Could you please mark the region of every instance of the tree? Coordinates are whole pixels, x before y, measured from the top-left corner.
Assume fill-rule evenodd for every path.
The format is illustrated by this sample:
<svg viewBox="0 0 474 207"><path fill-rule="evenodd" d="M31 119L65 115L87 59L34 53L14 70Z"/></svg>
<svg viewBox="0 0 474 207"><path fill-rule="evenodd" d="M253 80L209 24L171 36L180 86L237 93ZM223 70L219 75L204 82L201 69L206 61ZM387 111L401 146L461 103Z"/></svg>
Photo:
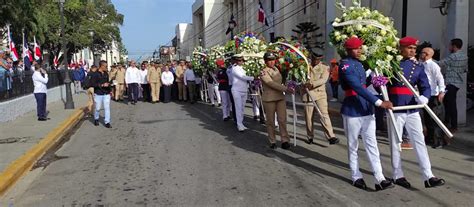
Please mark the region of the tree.
<svg viewBox="0 0 474 207"><path fill-rule="evenodd" d="M324 34L316 32L321 28L315 24L311 22L303 22L296 25L296 29L291 30L297 34L291 37L301 42L309 51L314 51L315 48L322 50L324 49L324 44L325 42L318 41L317 38L321 38Z"/></svg>
<svg viewBox="0 0 474 207"><path fill-rule="evenodd" d="M66 45L68 56L84 48L92 46L94 53L102 53L114 41L120 45L121 41L119 26L123 24L124 16L116 11L114 5L107 0L66 0L64 6L65 30ZM59 4L57 0L18 0L16 1L5 1L5 3L0 5L0 27L4 27L7 23L12 25L11 30L13 34L13 38L15 42L21 41L21 31L24 29L31 43L34 34L41 44L42 49L54 54L58 54L62 46L60 26ZM94 36L90 37L90 30L94 30ZM49 61L52 62L52 55Z"/></svg>

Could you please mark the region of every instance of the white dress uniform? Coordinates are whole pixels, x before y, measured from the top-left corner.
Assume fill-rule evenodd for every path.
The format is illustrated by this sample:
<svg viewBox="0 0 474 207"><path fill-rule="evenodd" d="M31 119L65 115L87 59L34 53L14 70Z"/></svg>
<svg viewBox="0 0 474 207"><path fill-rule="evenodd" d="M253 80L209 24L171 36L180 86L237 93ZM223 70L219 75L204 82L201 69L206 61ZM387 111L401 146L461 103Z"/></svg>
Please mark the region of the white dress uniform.
<svg viewBox="0 0 474 207"><path fill-rule="evenodd" d="M248 83L248 81L253 81L254 77L247 76L245 71L242 67L242 66L236 64L232 68L232 87L231 89L232 93L235 103L237 123L238 130L241 131L245 130L246 128L243 124L244 113L245 103L247 99Z"/></svg>
<svg viewBox="0 0 474 207"><path fill-rule="evenodd" d="M416 99L409 89L402 83L396 80L392 80L392 84L388 85L389 98L393 101L394 106L400 106L422 104L428 103L428 99L431 95L430 85L422 64L410 59L400 61L400 65L406 78L413 86L417 85L420 92L421 97L420 99ZM405 127L416 154L421 171L423 180L427 180L434 176L431 170L431 166L424 139L422 121L418 109L412 109L414 110L395 111L394 115L396 120L396 125L398 132L402 132ZM401 153L398 144L401 137L397 137L393 131L390 136L392 143L391 145L393 174L393 179L403 178L404 176L402 169L400 153Z"/></svg>

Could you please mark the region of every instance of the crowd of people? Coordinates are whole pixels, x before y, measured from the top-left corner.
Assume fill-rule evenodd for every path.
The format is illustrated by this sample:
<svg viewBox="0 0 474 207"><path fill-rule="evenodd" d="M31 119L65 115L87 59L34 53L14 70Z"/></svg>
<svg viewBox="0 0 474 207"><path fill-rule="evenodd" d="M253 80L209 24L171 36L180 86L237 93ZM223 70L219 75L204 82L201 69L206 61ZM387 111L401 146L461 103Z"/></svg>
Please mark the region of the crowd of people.
<svg viewBox="0 0 474 207"><path fill-rule="evenodd" d="M433 61L434 50L428 47L422 49L417 59L417 50L418 40L412 37L405 37L400 40L400 54L403 58L400 63L401 72L408 83L416 87L419 95L415 95L401 79L393 79L387 84L388 100L382 98L380 88L374 87L370 81L374 74L371 70L364 67L359 59L362 51L363 40L353 37L345 41L347 56L339 61L332 59L329 66L322 62L322 55L313 54L311 58L311 68L308 81L296 87L285 83L285 75L280 72L275 54L268 52L263 55L265 66L257 77L248 76L243 66L245 59L241 54L234 54L227 60L219 58L216 62L217 68L200 74L194 72L192 65L186 61L152 62L142 61L139 67L134 60L125 65L113 65L109 71L107 61L100 61L98 66L92 66L87 70L79 66L75 67L73 74L76 92L85 91L89 97L87 112L94 120L94 125L99 126L100 110L104 107L104 126L111 129L110 100L121 101L135 105L140 101L155 103L167 103L171 101L195 103L200 100L209 102L222 108L222 121L234 120L237 131L242 132L248 129L243 123L246 101L251 101L255 120L259 120L267 126L269 147L273 149L277 147L276 132L277 127L281 138L281 149L287 149L291 147L286 126L286 94L300 93L305 106L304 110L308 144L312 144L314 137L314 113L318 114L325 137L330 145L339 143L339 139L335 136L328 110L328 101L339 100L338 91L342 88L344 95L341 108L345 135L347 139L351 178L355 187L363 189L367 188L359 169L358 158L359 135L362 139L376 180L375 190L381 190L392 187L396 184L406 188L412 187L403 174L400 155L405 143L401 143L404 137L416 152L425 187L433 187L443 185L446 181L433 175L425 143L431 144L435 148L449 144L450 139L443 135L442 131L427 113L422 118L420 109L394 110L394 128L388 132L391 145L393 176L390 180L383 175L375 131L384 126L384 116L387 110L396 107L423 104L428 104L447 125L453 134L457 131L457 109L456 98L458 90L463 86L463 76L467 71L467 55L461 51L463 44L461 39L451 39L449 56L439 61ZM48 74L35 63L33 70L34 95L37 102L37 114L39 122L47 120L46 101ZM13 61L0 50L0 75L8 74ZM326 89L327 81L332 91L332 98L328 100Z"/></svg>

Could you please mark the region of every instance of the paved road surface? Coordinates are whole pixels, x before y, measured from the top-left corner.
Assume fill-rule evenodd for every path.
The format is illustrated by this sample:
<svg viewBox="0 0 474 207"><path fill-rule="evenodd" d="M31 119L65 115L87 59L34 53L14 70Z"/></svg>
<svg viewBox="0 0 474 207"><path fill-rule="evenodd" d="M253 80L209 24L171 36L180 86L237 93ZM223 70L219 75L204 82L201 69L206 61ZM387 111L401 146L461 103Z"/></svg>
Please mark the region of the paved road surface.
<svg viewBox="0 0 474 207"><path fill-rule="evenodd" d="M90 121L85 121L73 136L56 154L64 159L57 160L44 169L34 170L13 190L4 197L1 204L12 203L16 206L203 206L375 206L383 205L396 206L406 205L415 206L474 206L474 192L473 153L472 146L457 146L441 150L430 150L434 174L447 179L447 184L441 188L425 189L422 183L413 151L406 151L403 156L405 172L415 189L409 190L398 187L380 192L366 192L350 186L345 139L342 134L341 121L338 116L333 116L338 136L343 138L338 146L330 146L320 138L315 145L308 145L299 140L299 145L288 151L279 148L274 151L267 148L265 127L247 117L246 124L252 129L241 134L232 126L232 122L221 122L219 111L207 105L199 104L150 104L140 103L136 106L113 103L112 123L113 129L93 126ZM390 161L387 141L382 137L379 143L385 175L390 176ZM361 151L361 167L369 187L373 188L373 178L370 174L365 152ZM298 122L298 137L304 137L303 122Z"/></svg>

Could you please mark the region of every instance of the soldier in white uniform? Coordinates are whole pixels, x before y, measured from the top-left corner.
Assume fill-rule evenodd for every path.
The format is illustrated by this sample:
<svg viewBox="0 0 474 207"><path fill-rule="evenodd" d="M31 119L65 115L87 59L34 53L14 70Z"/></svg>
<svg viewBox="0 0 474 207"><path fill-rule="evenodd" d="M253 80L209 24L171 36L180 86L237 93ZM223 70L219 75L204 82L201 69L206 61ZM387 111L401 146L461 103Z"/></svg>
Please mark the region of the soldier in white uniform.
<svg viewBox="0 0 474 207"><path fill-rule="evenodd" d="M238 54L234 55L236 63L232 68L232 86L231 90L235 103L236 112L237 126L239 132L243 132L248 128L243 125L244 112L245 104L247 99L248 93L247 95L248 87L248 81L253 81L254 77L247 76L245 71L241 65L243 64L244 60L242 56Z"/></svg>

